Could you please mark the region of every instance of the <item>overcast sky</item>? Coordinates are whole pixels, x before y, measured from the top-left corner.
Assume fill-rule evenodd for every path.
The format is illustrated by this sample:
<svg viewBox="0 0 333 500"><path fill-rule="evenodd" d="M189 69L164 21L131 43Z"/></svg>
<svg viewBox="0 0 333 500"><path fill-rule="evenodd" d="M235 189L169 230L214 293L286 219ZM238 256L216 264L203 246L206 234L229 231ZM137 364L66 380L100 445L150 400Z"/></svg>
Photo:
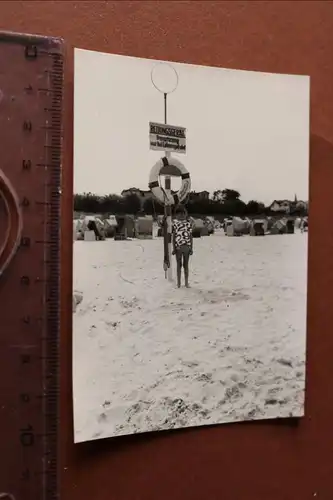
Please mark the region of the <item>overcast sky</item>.
<svg viewBox="0 0 333 500"><path fill-rule="evenodd" d="M190 171L193 190L197 191L229 188L238 190L245 202L254 199L268 204L274 199L293 199L295 194L301 199L308 200L309 126L309 77L231 70L176 63L171 64L178 74L178 87L168 98L168 124L187 127L187 153L176 155ZM157 91L151 81L152 69L156 85L173 86L174 74L169 66L163 66L156 61L75 49L74 163L74 193L91 192L99 194L121 193L123 189L131 187L147 189L150 169L163 153L149 150L149 121L164 122L163 94ZM174 178L172 187L177 188L180 181Z"/></svg>

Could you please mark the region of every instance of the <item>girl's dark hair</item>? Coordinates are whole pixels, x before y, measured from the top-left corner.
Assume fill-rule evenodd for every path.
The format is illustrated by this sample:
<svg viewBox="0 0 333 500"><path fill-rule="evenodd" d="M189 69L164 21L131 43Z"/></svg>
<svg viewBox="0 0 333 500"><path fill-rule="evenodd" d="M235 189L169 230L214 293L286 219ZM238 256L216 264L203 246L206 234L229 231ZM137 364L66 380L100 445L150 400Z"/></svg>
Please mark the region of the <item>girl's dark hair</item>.
<svg viewBox="0 0 333 500"><path fill-rule="evenodd" d="M182 214L187 215L187 212L185 206L181 205L178 205L175 209L175 215L176 215Z"/></svg>

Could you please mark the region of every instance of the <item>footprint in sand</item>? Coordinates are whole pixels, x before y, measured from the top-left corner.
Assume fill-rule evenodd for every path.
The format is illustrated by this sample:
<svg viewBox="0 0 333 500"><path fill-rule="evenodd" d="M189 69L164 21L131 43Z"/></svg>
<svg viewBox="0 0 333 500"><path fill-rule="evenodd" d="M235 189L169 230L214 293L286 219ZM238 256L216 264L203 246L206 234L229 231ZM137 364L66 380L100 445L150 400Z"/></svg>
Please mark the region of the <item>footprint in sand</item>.
<svg viewBox="0 0 333 500"><path fill-rule="evenodd" d="M195 361L183 361L182 363L183 365L188 367L191 368L199 366L199 363Z"/></svg>
<svg viewBox="0 0 333 500"><path fill-rule="evenodd" d="M197 377L196 378L197 381L204 382L212 382L212 374L210 373L204 373L202 374L201 374Z"/></svg>
<svg viewBox="0 0 333 500"><path fill-rule="evenodd" d="M218 288L210 290L198 290L199 296L206 302L213 304L227 302L233 302L245 300L249 300L249 295L245 294L241 291L233 290L222 288Z"/></svg>
<svg viewBox="0 0 333 500"><path fill-rule="evenodd" d="M118 321L112 322L106 321L106 325L113 328L114 329L121 323Z"/></svg>
<svg viewBox="0 0 333 500"><path fill-rule="evenodd" d="M276 360L277 362L278 363L282 365L287 367L291 367L292 368L293 366L292 361L291 361L287 359L281 358Z"/></svg>

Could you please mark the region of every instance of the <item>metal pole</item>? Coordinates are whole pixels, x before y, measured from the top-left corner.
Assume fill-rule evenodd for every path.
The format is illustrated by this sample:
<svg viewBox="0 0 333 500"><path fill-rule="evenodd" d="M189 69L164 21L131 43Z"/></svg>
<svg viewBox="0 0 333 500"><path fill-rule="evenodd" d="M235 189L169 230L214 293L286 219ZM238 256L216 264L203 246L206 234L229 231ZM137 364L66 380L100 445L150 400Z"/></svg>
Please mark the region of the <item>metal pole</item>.
<svg viewBox="0 0 333 500"><path fill-rule="evenodd" d="M167 124L167 95L168 94L164 93L164 123Z"/></svg>
<svg viewBox="0 0 333 500"><path fill-rule="evenodd" d="M168 256L169 266L167 270L167 277L169 281L172 281L172 219L171 206L168 202L165 205L165 213L167 225L168 250ZM165 192L169 198L171 194L171 176L165 176ZM167 124L167 95L168 94L164 93L164 123ZM165 150L165 155L167 158L170 157L170 153Z"/></svg>

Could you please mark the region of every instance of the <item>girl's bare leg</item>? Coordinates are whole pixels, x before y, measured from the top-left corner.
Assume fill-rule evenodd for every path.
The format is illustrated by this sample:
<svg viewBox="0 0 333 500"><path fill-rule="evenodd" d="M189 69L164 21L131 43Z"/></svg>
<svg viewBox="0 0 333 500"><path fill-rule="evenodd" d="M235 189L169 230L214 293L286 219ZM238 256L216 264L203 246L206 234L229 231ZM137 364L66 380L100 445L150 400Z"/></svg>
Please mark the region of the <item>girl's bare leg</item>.
<svg viewBox="0 0 333 500"><path fill-rule="evenodd" d="M190 249L187 250L189 251L184 252L183 256L184 258L184 269L185 281L185 285L188 289L189 287L189 263L190 253Z"/></svg>
<svg viewBox="0 0 333 500"><path fill-rule="evenodd" d="M181 284L181 278L182 260L182 254L180 250L177 250L176 253L177 271L177 287L180 288Z"/></svg>

